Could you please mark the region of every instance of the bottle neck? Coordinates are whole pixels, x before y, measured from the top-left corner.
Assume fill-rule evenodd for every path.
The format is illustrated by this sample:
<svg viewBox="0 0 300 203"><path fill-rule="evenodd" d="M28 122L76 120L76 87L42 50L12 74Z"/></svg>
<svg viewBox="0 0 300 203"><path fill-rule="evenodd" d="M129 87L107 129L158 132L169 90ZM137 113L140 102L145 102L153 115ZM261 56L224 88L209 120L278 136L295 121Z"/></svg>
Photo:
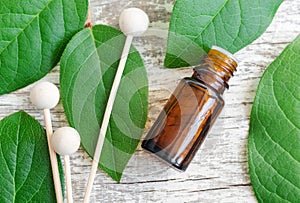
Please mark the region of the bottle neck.
<svg viewBox="0 0 300 203"><path fill-rule="evenodd" d="M232 56L228 56L227 52L223 49L224 52L221 51L216 49L211 49L206 57L204 58L199 66L194 68L194 73L192 77L193 78L215 89L215 90L221 94L223 94L225 90L229 88L228 82L231 77L232 77L234 72L236 71L237 63L233 58Z"/></svg>

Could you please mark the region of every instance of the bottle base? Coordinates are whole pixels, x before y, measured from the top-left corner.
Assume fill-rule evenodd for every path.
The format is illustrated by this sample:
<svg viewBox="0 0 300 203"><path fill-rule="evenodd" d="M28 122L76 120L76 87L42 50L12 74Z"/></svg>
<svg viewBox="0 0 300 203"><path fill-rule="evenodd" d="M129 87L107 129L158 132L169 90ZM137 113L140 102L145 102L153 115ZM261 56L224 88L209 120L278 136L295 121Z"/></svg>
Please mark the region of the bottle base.
<svg viewBox="0 0 300 203"><path fill-rule="evenodd" d="M179 163L177 162L171 161L173 160L168 159L168 156L163 149L159 148L153 141L149 140L144 140L141 145L144 150L148 152L155 157L164 162L168 165L175 169L176 170L181 172L185 172L187 168L187 166Z"/></svg>

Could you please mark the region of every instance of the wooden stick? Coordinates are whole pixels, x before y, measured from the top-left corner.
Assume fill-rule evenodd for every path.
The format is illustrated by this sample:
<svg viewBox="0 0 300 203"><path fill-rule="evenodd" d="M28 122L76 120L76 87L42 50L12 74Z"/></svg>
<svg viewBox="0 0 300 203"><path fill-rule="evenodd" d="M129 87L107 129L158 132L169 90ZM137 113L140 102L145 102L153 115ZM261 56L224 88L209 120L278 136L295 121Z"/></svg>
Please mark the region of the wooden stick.
<svg viewBox="0 0 300 203"><path fill-rule="evenodd" d="M117 71L109 97L108 101L104 115L100 131L94 155L92 166L89 177L84 197L84 203L88 203L93 185L98 166L100 157L104 142L107 129L109 123L110 117L117 92L126 63L128 56L128 55L133 38L133 36L128 35L126 39L120 62Z"/></svg>
<svg viewBox="0 0 300 203"><path fill-rule="evenodd" d="M59 172L58 167L57 156L55 152L52 148L50 143L51 137L53 133L51 118L50 110L48 109L44 109L43 111L46 130L47 138L48 145L50 158L52 170L54 184L57 202L59 203L63 203L63 198L61 184Z"/></svg>
<svg viewBox="0 0 300 203"><path fill-rule="evenodd" d="M67 198L67 202L69 203L73 203L72 190L71 173L70 166L70 162L69 155L65 155L64 158L65 177L66 181L66 186Z"/></svg>

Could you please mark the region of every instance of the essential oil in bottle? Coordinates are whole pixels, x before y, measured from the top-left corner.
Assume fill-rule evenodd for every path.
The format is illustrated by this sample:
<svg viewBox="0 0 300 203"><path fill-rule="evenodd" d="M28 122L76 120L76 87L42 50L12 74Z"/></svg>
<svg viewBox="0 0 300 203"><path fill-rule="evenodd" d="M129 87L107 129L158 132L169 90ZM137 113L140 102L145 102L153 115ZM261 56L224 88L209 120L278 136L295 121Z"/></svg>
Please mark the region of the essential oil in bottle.
<svg viewBox="0 0 300 203"><path fill-rule="evenodd" d="M228 81L236 70L237 66L237 62L229 52L217 46L213 46L198 67L194 68L194 73L191 77L183 78L167 102L159 116L150 130L142 144L143 148L161 158L173 166L180 170L185 171L188 166L207 135L208 132L220 113L224 105L224 101L222 97L225 89L228 89Z"/></svg>

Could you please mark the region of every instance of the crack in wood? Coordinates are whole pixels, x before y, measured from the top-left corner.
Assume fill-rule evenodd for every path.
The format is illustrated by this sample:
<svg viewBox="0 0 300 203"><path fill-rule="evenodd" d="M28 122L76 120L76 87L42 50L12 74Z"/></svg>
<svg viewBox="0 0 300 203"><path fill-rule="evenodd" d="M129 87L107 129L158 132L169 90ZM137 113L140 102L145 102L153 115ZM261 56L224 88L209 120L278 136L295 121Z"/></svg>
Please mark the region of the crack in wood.
<svg viewBox="0 0 300 203"><path fill-rule="evenodd" d="M248 187L253 185L250 183L241 183L239 184L234 184L228 185L231 187Z"/></svg>
<svg viewBox="0 0 300 203"><path fill-rule="evenodd" d="M168 179L152 180L142 181L129 182L113 183L110 184L124 185L139 184L158 183L169 182L175 181L173 182L178 182L195 181L199 181L206 180L217 179L221 177L206 177L204 178L198 178L192 179L194 178L180 179L176 178Z"/></svg>

